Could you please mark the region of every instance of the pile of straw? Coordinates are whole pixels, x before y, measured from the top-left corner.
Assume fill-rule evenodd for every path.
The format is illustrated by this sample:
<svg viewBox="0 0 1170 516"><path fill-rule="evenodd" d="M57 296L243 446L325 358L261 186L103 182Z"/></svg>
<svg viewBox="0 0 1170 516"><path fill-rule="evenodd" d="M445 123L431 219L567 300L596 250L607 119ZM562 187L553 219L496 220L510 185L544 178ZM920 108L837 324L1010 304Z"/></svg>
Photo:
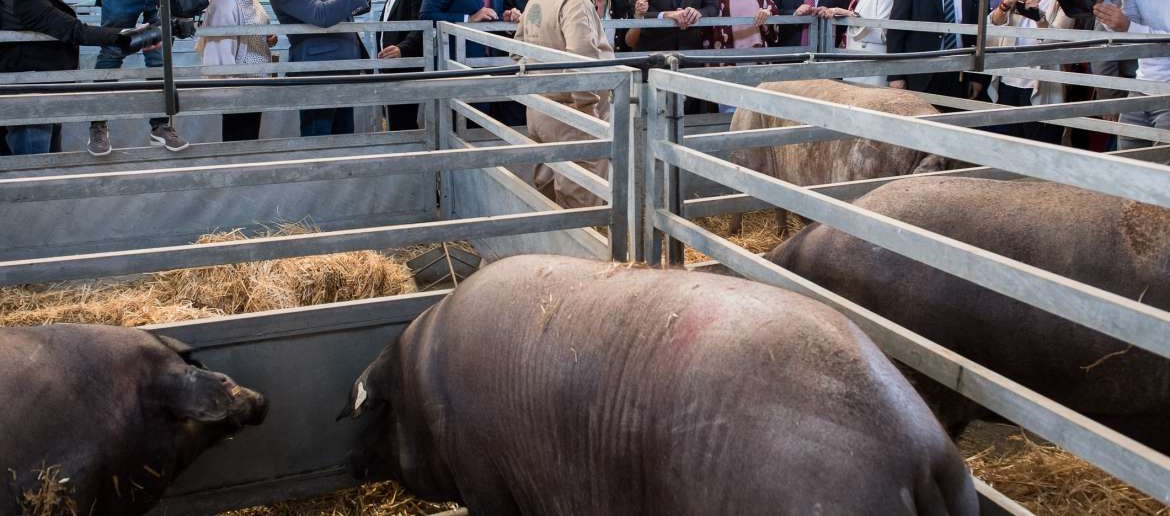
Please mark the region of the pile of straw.
<svg viewBox="0 0 1170 516"><path fill-rule="evenodd" d="M416 289L408 269L399 262L373 250L176 270L157 273L132 282L10 287L0 289L0 326L21 326L68 322L134 326L194 319L409 293ZM240 230L204 235L197 244L247 239ZM300 224L283 224L263 236L284 236L315 231Z"/></svg>
<svg viewBox="0 0 1170 516"><path fill-rule="evenodd" d="M1064 450L1014 426L979 422L972 425L959 442L960 449L973 473L978 477L1007 496L1039 515L1101 514L1120 515L1170 515L1170 509L1166 506Z"/></svg>
<svg viewBox="0 0 1170 516"><path fill-rule="evenodd" d="M457 508L455 503L434 503L421 500L410 495L396 482L379 482L335 492L315 498L277 503L271 506L249 508L223 513L222 516L419 516L437 513Z"/></svg>
<svg viewBox="0 0 1170 516"><path fill-rule="evenodd" d="M59 466L48 466L36 472L38 484L36 491L26 491L22 493L19 501L22 515L27 516L74 516L78 514L76 503L72 498L72 485L69 478L61 476ZM11 472L15 477L15 472Z"/></svg>
<svg viewBox="0 0 1170 516"><path fill-rule="evenodd" d="M784 237L794 234L803 227L799 218L790 216L788 220L788 226L784 235L778 229L773 210L762 210L744 213L741 232L737 235L731 234L730 227L732 215L724 215L700 218L695 220L696 224L729 240L753 253L762 253L770 251L782 241ZM689 264L711 260L707 256L689 247L685 251L685 263Z"/></svg>

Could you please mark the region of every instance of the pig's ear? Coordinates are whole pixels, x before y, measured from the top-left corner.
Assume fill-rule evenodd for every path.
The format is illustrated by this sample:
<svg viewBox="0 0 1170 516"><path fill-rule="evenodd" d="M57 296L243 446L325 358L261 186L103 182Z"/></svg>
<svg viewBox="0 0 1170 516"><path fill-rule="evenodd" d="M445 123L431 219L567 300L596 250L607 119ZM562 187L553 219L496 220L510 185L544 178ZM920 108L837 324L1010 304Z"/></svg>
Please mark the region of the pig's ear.
<svg viewBox="0 0 1170 516"><path fill-rule="evenodd" d="M155 334L154 336L159 343L178 354L186 363L202 369L206 369L203 364L192 356L195 350L185 343L168 336Z"/></svg>
<svg viewBox="0 0 1170 516"><path fill-rule="evenodd" d="M367 368L351 387L347 404L343 408L334 421L339 421L347 417L355 419L360 418L365 411L366 405L370 400L369 383L368 379L369 369Z"/></svg>
<svg viewBox="0 0 1170 516"><path fill-rule="evenodd" d="M173 375L169 408L173 415L180 419L207 422L221 421L229 416L235 393L240 389L225 375L205 370L192 366L185 366L181 374Z"/></svg>

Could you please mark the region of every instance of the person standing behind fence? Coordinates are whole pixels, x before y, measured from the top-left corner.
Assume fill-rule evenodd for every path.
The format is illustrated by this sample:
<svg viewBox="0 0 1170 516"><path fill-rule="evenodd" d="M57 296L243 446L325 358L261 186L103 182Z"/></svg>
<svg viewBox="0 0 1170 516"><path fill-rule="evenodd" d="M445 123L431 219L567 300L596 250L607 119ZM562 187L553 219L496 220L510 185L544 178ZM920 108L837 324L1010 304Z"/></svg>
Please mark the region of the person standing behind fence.
<svg viewBox="0 0 1170 516"><path fill-rule="evenodd" d="M830 19L844 17L855 17L878 20L889 19L893 0L852 0L847 8L833 7L826 7L817 12L818 17ZM885 29L860 26L849 26L843 35L845 49L849 51L885 54L887 49ZM878 86L886 86L888 82L886 76L846 77L847 81Z"/></svg>
<svg viewBox="0 0 1170 516"><path fill-rule="evenodd" d="M421 31L388 31L377 33L378 59L414 58L423 56ZM386 106L389 131L419 129L418 118L419 104L398 104ZM420 20L420 0L386 0L379 20L385 22ZM422 68L408 68L406 69L391 69L391 73L397 72L401 73L422 71Z"/></svg>
<svg viewBox="0 0 1170 516"><path fill-rule="evenodd" d="M988 76L974 73L949 71L945 72L889 75L888 79L890 87L970 99L986 99L986 86L989 80ZM894 0L889 19L896 20L927 22L975 24L984 13L979 12L978 0ZM918 31L888 29L887 34L887 49L890 54L901 53L946 50L975 45L975 36Z"/></svg>
<svg viewBox="0 0 1170 516"><path fill-rule="evenodd" d="M123 30L115 28L89 26L80 21L71 7L61 0L0 0L0 30L39 32L54 37L59 41L0 43L0 73L60 71L79 69L79 46L116 45L122 53L135 53L145 46L156 47L161 35L156 29ZM59 139L60 124L36 124L10 127L0 132L9 153L21 155L46 153L57 150L53 140Z"/></svg>
<svg viewBox="0 0 1170 516"><path fill-rule="evenodd" d="M122 29L134 28L141 17L144 24L159 25L159 12L157 0L105 0L101 7L101 23L103 27ZM188 141L176 132L170 117L157 117L149 119L150 131L148 135L149 143L154 146L162 146L168 150L177 152L186 149L189 145ZM112 150L107 121L93 121L90 128L90 138L86 148L93 156L104 156L109 154ZM115 45L106 45L101 48L95 65L95 69L120 69L127 54L123 49ZM161 49L143 52L145 66L150 67L163 67L163 59Z"/></svg>
<svg viewBox="0 0 1170 516"><path fill-rule="evenodd" d="M271 62L270 47L277 43L276 35L243 35L239 36L219 36L199 37L196 47L203 66L261 64ZM268 15L258 0L211 0L205 13L202 27L233 27L253 25L266 25L270 23ZM259 138L262 116L260 112L248 113L227 113L222 116L222 141L254 140ZM261 77L263 74L251 74L250 77Z"/></svg>
<svg viewBox="0 0 1170 516"><path fill-rule="evenodd" d="M649 0L648 9L644 16L649 19L670 19L676 23L677 28L654 29L643 29L638 37L636 51L665 51L670 52L702 49L702 31L697 27L693 28L689 27L698 22L704 17L714 17L719 15L719 0Z"/></svg>
<svg viewBox="0 0 1170 516"><path fill-rule="evenodd" d="M1123 8L1111 3L1101 3L1094 6L1094 15L1109 31L1151 34L1170 34L1170 0L1126 0ZM1120 122L1166 130L1170 130L1170 106L1145 111L1124 113L1120 117ZM1170 57L1139 58L1136 78L1140 80L1170 82ZM1152 145L1152 142L1119 135L1118 142L1118 149L1131 149ZM1141 93L1131 92L1129 96L1143 96Z"/></svg>
<svg viewBox="0 0 1170 516"><path fill-rule="evenodd" d="M529 0L523 13L515 36L516 40L596 59L614 59L612 45L607 38L593 0ZM534 185L547 195L551 184L557 204L569 208L593 206L601 204L601 200L584 188L555 173L545 165L538 164L535 171ZM594 139L592 135L557 120L530 107L527 111L528 136L538 143L577 141ZM582 92L547 94L550 99L596 118L609 121L611 108L608 91L586 91ZM605 158L577 163L592 173L603 178L609 178L609 162Z"/></svg>
<svg viewBox="0 0 1170 516"><path fill-rule="evenodd" d="M1006 25L1022 28L1058 28L1065 29L1073 27L1075 21L1066 15L1056 0L1002 0L999 6L993 9L987 18L991 25L1002 26ZM997 76L990 83L988 94L998 104L1012 106L1025 106L1063 103L1065 95L1063 84L1004 76ZM1062 143L1063 127L1037 122L1028 122L997 127L994 131L1018 137L1055 144ZM987 46L1027 46L1042 43L1040 39L1024 37L991 37ZM1032 15L1025 16L1016 10L1020 5ZM1038 17L1034 21L1030 16Z"/></svg>
<svg viewBox="0 0 1170 516"><path fill-rule="evenodd" d="M371 5L370 0L271 0L270 4L280 23L285 24L306 24L327 28L343 22L353 22L355 16L369 12ZM327 33L323 34L297 34L288 36L290 43L289 53L291 62L311 62L365 59L369 56L356 33ZM352 107L300 110L300 136L314 136L336 134L352 134L354 130L354 111ZM353 72L310 72L288 75L345 75Z"/></svg>

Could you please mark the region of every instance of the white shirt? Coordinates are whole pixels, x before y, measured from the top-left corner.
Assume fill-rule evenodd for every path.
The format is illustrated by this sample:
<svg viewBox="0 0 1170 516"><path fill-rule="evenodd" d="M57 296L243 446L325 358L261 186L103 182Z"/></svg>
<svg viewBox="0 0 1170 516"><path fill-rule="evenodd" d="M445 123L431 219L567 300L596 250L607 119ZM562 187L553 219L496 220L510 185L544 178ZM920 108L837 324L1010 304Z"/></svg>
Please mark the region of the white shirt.
<svg viewBox="0 0 1170 516"><path fill-rule="evenodd" d="M387 22L396 3L396 0L387 0L384 6L381 18L381 22Z"/></svg>
<svg viewBox="0 0 1170 516"><path fill-rule="evenodd" d="M1128 32L1134 33L1157 34L1170 34L1170 0L1125 0L1122 4L1123 10L1130 20L1130 25ZM1138 79L1165 82L1170 82L1170 57L1159 57L1139 59L1139 67L1136 75ZM1111 1L1116 4L1118 0Z"/></svg>

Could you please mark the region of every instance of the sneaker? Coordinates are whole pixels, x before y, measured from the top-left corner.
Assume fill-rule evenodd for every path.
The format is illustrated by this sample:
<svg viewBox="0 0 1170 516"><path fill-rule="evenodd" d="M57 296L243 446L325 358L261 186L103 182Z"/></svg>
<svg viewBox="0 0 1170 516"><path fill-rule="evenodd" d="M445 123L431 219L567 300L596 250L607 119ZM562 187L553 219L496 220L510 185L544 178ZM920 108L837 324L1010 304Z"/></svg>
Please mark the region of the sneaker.
<svg viewBox="0 0 1170 516"><path fill-rule="evenodd" d="M156 146L164 146L167 150L177 152L185 149L189 146L189 142L180 136L172 126L168 125L160 125L151 130L150 135L151 145Z"/></svg>
<svg viewBox="0 0 1170 516"><path fill-rule="evenodd" d="M112 151L107 125L104 123L94 123L90 125L89 139L87 146L87 150L91 155L99 157L109 155Z"/></svg>

